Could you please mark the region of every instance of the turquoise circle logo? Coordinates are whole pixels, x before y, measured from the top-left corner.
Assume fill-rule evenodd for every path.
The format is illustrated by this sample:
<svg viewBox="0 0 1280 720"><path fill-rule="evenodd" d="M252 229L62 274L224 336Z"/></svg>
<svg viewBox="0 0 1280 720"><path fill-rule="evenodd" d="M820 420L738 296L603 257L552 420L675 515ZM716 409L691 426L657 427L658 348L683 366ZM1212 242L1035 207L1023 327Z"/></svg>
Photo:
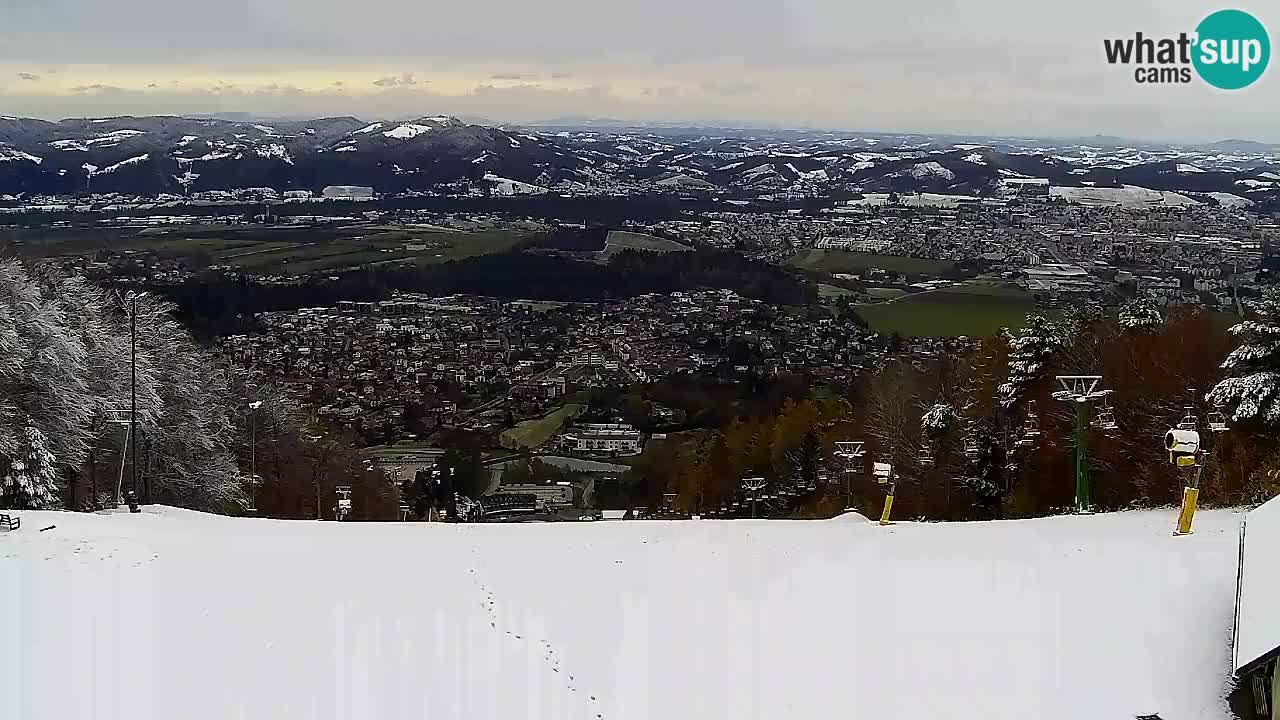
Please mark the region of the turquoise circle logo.
<svg viewBox="0 0 1280 720"><path fill-rule="evenodd" d="M1192 60L1197 72L1204 81L1220 90L1235 90L1249 86L1263 74L1269 61L1270 47L1268 35L1262 24L1248 12L1230 9L1215 12L1204 18L1196 28L1195 50Z"/></svg>

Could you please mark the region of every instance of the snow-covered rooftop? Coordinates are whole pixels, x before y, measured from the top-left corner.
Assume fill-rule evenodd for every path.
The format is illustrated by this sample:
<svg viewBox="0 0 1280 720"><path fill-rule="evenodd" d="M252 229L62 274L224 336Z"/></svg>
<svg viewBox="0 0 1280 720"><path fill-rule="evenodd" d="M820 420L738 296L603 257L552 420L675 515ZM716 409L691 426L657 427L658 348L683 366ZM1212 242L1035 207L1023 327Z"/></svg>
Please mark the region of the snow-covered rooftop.
<svg viewBox="0 0 1280 720"><path fill-rule="evenodd" d="M1237 613L1233 649L1233 668L1238 671L1275 652L1280 648L1280 496L1247 513L1244 521L1238 587Z"/></svg>

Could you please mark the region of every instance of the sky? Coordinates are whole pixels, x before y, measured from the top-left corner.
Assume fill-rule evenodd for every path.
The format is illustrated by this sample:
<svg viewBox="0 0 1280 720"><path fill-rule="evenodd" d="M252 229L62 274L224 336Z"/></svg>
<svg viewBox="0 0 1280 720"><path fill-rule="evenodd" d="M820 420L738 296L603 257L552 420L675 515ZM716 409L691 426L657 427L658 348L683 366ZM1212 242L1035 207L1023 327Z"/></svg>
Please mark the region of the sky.
<svg viewBox="0 0 1280 720"><path fill-rule="evenodd" d="M1223 6L1191 1L1076 0L1053 4L1023 0L629 0L0 0L0 114L52 119L117 115L247 113L295 117L351 115L366 119L395 119L444 113L514 123L565 117L605 117L632 121L997 135L1067 136L1110 135L1157 140L1249 139L1280 143L1280 71L1274 68L1244 91L1217 91L1197 81L1189 85L1144 86L1134 82L1131 68L1107 65L1103 56L1103 38L1190 32L1205 15ZM1253 1L1230 6L1250 11L1268 27L1280 22L1280 10Z"/></svg>

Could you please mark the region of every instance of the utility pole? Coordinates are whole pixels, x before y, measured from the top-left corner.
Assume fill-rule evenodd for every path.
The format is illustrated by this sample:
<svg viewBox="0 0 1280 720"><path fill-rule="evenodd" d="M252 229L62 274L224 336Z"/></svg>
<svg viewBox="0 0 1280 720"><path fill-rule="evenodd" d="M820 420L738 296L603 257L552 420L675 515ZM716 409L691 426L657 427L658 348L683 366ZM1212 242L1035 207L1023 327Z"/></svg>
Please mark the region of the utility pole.
<svg viewBox="0 0 1280 720"><path fill-rule="evenodd" d="M251 458L250 499L249 512L256 514L256 486L258 477L256 473L256 412L262 406L262 401L257 401L249 403L250 414L251 436L250 452Z"/></svg>
<svg viewBox="0 0 1280 720"><path fill-rule="evenodd" d="M130 460L132 467L132 473L131 492L137 497L138 483L137 444L137 430L136 426L137 406L136 344L136 331L137 297L136 292L130 291L127 296L130 307L130 336L131 358L131 401L130 424Z"/></svg>

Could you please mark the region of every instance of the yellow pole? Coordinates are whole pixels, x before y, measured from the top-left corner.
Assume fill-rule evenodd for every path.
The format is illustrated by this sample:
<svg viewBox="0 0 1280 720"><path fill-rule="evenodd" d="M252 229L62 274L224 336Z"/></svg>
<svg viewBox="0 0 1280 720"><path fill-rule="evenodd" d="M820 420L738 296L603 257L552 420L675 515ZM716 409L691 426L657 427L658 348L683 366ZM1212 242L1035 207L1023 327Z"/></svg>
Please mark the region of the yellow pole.
<svg viewBox="0 0 1280 720"><path fill-rule="evenodd" d="M1192 533L1192 525L1197 504L1198 498L1200 476L1203 468L1203 463L1197 463L1193 466L1188 467L1189 472L1184 490L1181 509L1178 520L1178 524L1174 534L1176 536L1188 535ZM1180 462L1184 458L1179 458Z"/></svg>
<svg viewBox="0 0 1280 720"><path fill-rule="evenodd" d="M882 512L879 522L880 525L885 526L891 524L889 519L894 496L891 489L886 495Z"/></svg>
<svg viewBox="0 0 1280 720"><path fill-rule="evenodd" d="M1175 535L1179 536L1192 534L1192 525L1198 497L1198 488L1188 486L1184 488L1181 510L1178 520L1178 525Z"/></svg>

